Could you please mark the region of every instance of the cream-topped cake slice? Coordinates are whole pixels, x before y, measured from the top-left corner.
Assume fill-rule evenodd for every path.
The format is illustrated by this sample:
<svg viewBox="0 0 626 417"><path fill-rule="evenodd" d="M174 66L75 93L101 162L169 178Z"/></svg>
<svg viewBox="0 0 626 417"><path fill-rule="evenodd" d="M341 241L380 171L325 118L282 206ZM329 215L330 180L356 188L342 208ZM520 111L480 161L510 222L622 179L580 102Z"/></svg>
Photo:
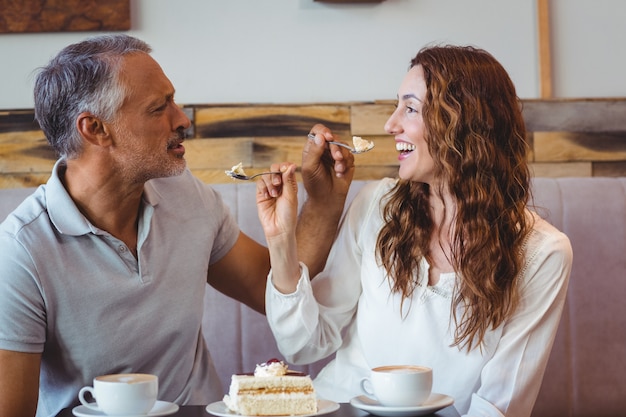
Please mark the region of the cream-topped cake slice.
<svg viewBox="0 0 626 417"><path fill-rule="evenodd" d="M224 402L231 411L247 416L284 416L312 414L317 413L317 399L310 376L297 372L289 371L287 366L281 361L274 359L256 366L254 375L232 375L229 394L224 397Z"/></svg>

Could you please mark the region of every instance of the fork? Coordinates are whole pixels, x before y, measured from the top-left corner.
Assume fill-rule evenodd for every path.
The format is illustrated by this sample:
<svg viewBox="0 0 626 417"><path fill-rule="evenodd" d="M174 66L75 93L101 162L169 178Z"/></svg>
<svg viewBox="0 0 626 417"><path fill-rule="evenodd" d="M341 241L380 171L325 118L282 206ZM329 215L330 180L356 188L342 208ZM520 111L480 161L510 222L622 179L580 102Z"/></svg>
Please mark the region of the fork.
<svg viewBox="0 0 626 417"><path fill-rule="evenodd" d="M241 180L251 180L257 177L262 175L275 174L281 175L281 172L277 172L273 171L263 172L251 175L249 175L239 174L231 170L226 170L225 173L229 176L234 179Z"/></svg>
<svg viewBox="0 0 626 417"><path fill-rule="evenodd" d="M358 150L355 148L343 143L334 141L327 141L328 144L332 144L343 147L347 149L352 153L354 154L358 154L367 152L373 148L374 146L372 142L372 146L366 149L362 150ZM311 133L307 135L309 139L315 139L315 135Z"/></svg>

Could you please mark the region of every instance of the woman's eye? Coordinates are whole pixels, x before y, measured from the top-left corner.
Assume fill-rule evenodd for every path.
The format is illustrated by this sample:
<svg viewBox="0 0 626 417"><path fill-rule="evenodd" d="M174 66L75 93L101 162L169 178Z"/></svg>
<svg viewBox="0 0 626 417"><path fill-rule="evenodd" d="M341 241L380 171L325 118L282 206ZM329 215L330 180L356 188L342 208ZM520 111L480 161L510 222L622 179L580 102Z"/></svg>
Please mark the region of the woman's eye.
<svg viewBox="0 0 626 417"><path fill-rule="evenodd" d="M416 113L417 111L418 110L410 106L406 106L405 109L406 113Z"/></svg>

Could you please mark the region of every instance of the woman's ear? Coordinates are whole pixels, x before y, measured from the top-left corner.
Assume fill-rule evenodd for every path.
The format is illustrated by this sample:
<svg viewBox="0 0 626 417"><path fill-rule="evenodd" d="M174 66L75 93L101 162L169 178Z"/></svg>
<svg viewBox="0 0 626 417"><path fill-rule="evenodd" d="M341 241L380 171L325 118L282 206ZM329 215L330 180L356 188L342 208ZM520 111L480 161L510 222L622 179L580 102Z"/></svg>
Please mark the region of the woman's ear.
<svg viewBox="0 0 626 417"><path fill-rule="evenodd" d="M99 118L88 112L84 112L78 115L76 126L79 133L85 140L93 145L105 147L110 145L113 141L109 132L109 127Z"/></svg>

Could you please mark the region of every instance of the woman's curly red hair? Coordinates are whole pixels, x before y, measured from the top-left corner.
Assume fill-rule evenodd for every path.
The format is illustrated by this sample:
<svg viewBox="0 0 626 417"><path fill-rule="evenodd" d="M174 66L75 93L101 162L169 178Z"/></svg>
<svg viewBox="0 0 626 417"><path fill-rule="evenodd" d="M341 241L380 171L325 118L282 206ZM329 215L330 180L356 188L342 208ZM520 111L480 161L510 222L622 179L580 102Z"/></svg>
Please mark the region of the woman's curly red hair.
<svg viewBox="0 0 626 417"><path fill-rule="evenodd" d="M451 262L459 278L455 291L451 315L455 323L455 345L464 346L469 350L481 344L487 331L500 325L513 313L519 299L517 278L522 268L524 242L532 226L526 207L530 194L530 174L527 161L528 148L520 101L510 78L499 62L488 52L472 47L436 46L422 49L411 61L411 67L420 65L423 69L427 90L423 108L426 141L435 163L436 175L450 192L456 202ZM391 279L392 289L408 298L417 286L416 277L422 257L429 259L428 247L435 226L429 212L429 194L442 190L430 190L428 184L400 180L385 201L383 211L386 222L378 237L377 253Z"/></svg>

